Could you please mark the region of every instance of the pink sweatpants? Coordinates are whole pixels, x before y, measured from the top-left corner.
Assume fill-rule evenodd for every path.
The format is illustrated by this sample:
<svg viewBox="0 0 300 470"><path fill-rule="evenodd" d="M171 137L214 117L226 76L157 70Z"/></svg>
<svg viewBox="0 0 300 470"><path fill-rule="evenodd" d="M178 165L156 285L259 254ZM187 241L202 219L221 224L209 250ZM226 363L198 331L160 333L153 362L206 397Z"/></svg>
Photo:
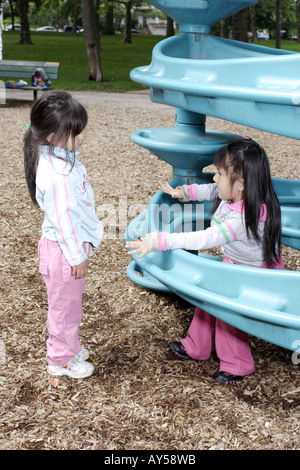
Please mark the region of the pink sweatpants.
<svg viewBox="0 0 300 470"><path fill-rule="evenodd" d="M47 359L49 365L64 365L81 350L79 338L79 325L83 314L82 303L82 296L85 284L85 278L77 279L72 274L72 268L68 263L58 243L41 237L38 247L39 259L39 270L43 277L47 288L48 302L48 314L47 325L49 336L47 343Z"/></svg>
<svg viewBox="0 0 300 470"><path fill-rule="evenodd" d="M220 361L219 370L233 374L243 376L253 373L255 369L255 365L248 343L248 334L216 318L203 310L196 308L192 321L188 330L186 338L180 340L189 356L197 360L207 360L211 353L213 342L214 342L217 355ZM284 269L282 256L277 264L275 264L274 269ZM226 257L222 262L230 262ZM267 268L264 264L261 268Z"/></svg>
<svg viewBox="0 0 300 470"><path fill-rule="evenodd" d="M201 360L207 360L211 353L213 342L215 342L216 353L220 361L219 370L228 372L232 374L243 376L251 374L255 369L254 361L248 343L248 334L216 318L203 310L196 308L191 324L188 330L186 338L180 340L188 355L194 359Z"/></svg>

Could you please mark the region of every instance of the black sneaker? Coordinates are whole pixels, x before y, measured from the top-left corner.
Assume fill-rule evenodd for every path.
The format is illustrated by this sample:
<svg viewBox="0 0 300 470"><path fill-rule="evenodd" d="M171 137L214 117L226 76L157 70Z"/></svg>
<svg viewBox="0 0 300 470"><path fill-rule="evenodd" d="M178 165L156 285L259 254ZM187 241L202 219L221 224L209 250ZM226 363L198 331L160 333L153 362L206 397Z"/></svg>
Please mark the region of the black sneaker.
<svg viewBox="0 0 300 470"><path fill-rule="evenodd" d="M187 359L191 357L186 353L186 352L184 347L180 341L175 341L170 343L170 347L175 354L176 355L181 358L183 359Z"/></svg>
<svg viewBox="0 0 300 470"><path fill-rule="evenodd" d="M221 372L218 373L215 378L215 381L221 384L229 385L234 384L240 383L244 378L244 376L240 376L226 372L221 371Z"/></svg>

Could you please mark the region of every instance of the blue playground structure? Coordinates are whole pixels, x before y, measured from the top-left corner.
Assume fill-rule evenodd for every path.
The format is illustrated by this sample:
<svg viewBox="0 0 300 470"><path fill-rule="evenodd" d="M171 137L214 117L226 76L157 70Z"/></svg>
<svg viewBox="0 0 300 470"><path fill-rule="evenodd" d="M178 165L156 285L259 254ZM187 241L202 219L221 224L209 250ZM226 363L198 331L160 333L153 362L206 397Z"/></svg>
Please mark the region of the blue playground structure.
<svg viewBox="0 0 300 470"><path fill-rule="evenodd" d="M242 137L225 132L206 130L206 115L296 139L300 139L300 54L210 36L211 25L257 2L253 0L150 0L150 2L176 21L179 25L179 34L158 43L153 50L151 65L135 68L131 73L131 79L150 87L151 100L176 108L175 126L168 128L150 128L137 131L132 134L132 141L173 166L173 178L169 185L174 187L183 184L212 182L213 174L203 172L203 168L211 164L217 150L231 141ZM295 271L278 271L221 263L218 257L201 253L188 252L183 250L171 250L166 252L153 252L140 259L135 254L127 269L128 277L138 285L161 292L172 292L196 306L250 334L293 351L300 348L300 273ZM181 204L159 190L150 201L147 210L138 215L129 225L126 232L126 240L133 240L153 231L188 231L195 230L200 219L204 220L203 229L208 225L211 202ZM300 181L274 178L273 183L280 202L282 215L282 240L284 245L300 250Z"/></svg>

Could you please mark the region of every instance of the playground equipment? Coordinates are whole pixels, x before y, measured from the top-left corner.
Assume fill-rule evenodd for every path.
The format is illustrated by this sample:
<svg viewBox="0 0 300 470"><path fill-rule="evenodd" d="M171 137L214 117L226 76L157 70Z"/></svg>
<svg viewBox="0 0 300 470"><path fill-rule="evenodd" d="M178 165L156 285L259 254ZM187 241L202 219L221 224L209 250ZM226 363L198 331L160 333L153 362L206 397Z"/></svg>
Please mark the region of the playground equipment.
<svg viewBox="0 0 300 470"><path fill-rule="evenodd" d="M300 140L300 54L214 37L209 34L211 25L256 2L252 0L190 0L186 3L179 0L151 0L150 2L176 21L179 25L180 34L162 41L153 48L151 65L135 68L130 74L133 80L150 87L150 96L153 101L176 107L175 127L143 129L132 133L132 140L172 166L174 171L171 186L196 183L200 184L212 181L213 174L203 172L203 168L212 163L215 152L227 143L242 137L234 134L206 130L206 115ZM202 253L193 253L182 250L150 253L141 259L135 254L127 270L128 277L138 285L161 292L172 292L230 324L244 331L290 350L298 350L300 345L300 272L270 270L220 263L220 258ZM132 240L153 231L194 231L200 218L204 219L204 229L209 223L210 202L177 204L170 196L158 191L150 201L147 210L137 216L129 225L126 232L126 240ZM283 244L300 250L300 181L274 178L273 182L281 206Z"/></svg>

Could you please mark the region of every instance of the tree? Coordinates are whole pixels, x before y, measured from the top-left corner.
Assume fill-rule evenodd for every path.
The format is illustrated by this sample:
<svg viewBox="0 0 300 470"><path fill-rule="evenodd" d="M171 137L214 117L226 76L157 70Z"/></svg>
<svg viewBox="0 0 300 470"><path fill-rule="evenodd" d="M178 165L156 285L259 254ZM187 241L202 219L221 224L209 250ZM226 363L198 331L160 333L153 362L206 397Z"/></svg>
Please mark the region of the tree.
<svg viewBox="0 0 300 470"><path fill-rule="evenodd" d="M281 48L281 0L276 0L276 48L279 49Z"/></svg>
<svg viewBox="0 0 300 470"><path fill-rule="evenodd" d="M119 3L123 4L125 7L125 12L126 10L125 17L125 26L123 43L126 44L131 44L132 42L132 38L131 27L132 29L131 20L131 12L133 1L134 0L129 0L125 1L119 1Z"/></svg>
<svg viewBox="0 0 300 470"><path fill-rule="evenodd" d="M95 4L93 0L82 0L82 20L83 24L86 48L88 67L88 80L93 80L96 82L102 82L103 78L100 59L100 43L99 34L98 17Z"/></svg>
<svg viewBox="0 0 300 470"><path fill-rule="evenodd" d="M9 0L10 9L11 13L11 22L13 31L15 29L14 27L15 19L14 21L15 16L14 11L14 2L11 0Z"/></svg>
<svg viewBox="0 0 300 470"><path fill-rule="evenodd" d="M300 0L297 0L296 7L297 26L298 37L297 42L300 43Z"/></svg>
<svg viewBox="0 0 300 470"><path fill-rule="evenodd" d="M114 25L114 7L113 3L107 5L107 8L105 16L105 25L104 34L109 35L113 35L115 34Z"/></svg>
<svg viewBox="0 0 300 470"><path fill-rule="evenodd" d="M76 0L75 5L73 18L72 35L75 36L77 32L78 20L79 12L81 4L81 2L80 0Z"/></svg>
<svg viewBox="0 0 300 470"><path fill-rule="evenodd" d="M30 32L30 28L27 14L28 10L28 0L18 0L18 6L19 10L21 27L20 38L19 44L32 44Z"/></svg>
<svg viewBox="0 0 300 470"><path fill-rule="evenodd" d="M275 38L276 32L276 22L278 23L279 16L277 12L279 5L277 4L277 0L259 0L257 4L255 5L256 9L256 18L258 30L268 30L271 35ZM280 14L281 30L284 30L287 37L289 36L289 29L295 30L297 22L296 17L296 0L280 0Z"/></svg>
<svg viewBox="0 0 300 470"><path fill-rule="evenodd" d="M253 5L249 7L249 10L250 18L252 37L252 43L257 43L258 41L257 31L256 16L256 5Z"/></svg>
<svg viewBox="0 0 300 470"><path fill-rule="evenodd" d="M244 42L248 42L247 28L248 12L248 8L245 8L240 11L234 15L232 17L232 37L235 41L236 40Z"/></svg>
<svg viewBox="0 0 300 470"><path fill-rule="evenodd" d="M174 34L174 22L172 18L168 16L167 17L167 21L166 36L169 37L173 36Z"/></svg>
<svg viewBox="0 0 300 470"><path fill-rule="evenodd" d="M132 10L133 6L138 6L142 3L141 0L116 0L117 2L118 3L124 5L125 9L125 25L123 43L126 44L131 44L132 42L132 31L131 33L132 25Z"/></svg>
<svg viewBox="0 0 300 470"><path fill-rule="evenodd" d="M228 38L229 36L230 18L226 18L222 20L221 20L220 24L221 30L221 37L224 38Z"/></svg>

